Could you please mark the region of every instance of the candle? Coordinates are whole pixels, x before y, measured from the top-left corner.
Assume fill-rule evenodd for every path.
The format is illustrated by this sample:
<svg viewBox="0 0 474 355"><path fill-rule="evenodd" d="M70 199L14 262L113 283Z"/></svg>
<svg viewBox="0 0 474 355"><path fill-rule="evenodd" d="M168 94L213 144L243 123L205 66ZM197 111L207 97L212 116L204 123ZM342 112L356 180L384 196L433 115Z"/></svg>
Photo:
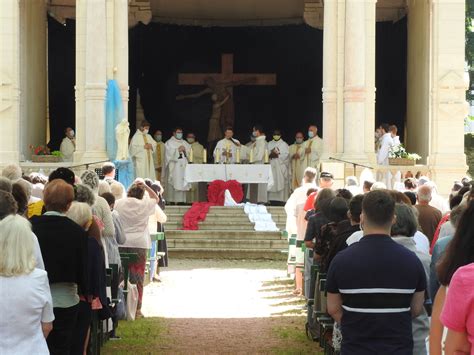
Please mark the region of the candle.
<svg viewBox="0 0 474 355"><path fill-rule="evenodd" d="M216 164L220 163L220 150L218 147L215 152L215 162Z"/></svg>
<svg viewBox="0 0 474 355"><path fill-rule="evenodd" d="M236 151L236 163L239 164L240 164L240 148L237 148Z"/></svg>
<svg viewBox="0 0 474 355"><path fill-rule="evenodd" d="M207 164L207 150L205 149L203 149L203 164Z"/></svg>
<svg viewBox="0 0 474 355"><path fill-rule="evenodd" d="M188 161L191 163L193 162L193 151L192 146L189 153Z"/></svg>
<svg viewBox="0 0 474 355"><path fill-rule="evenodd" d="M253 154L253 146L250 150L249 159L249 161L252 165L253 161L253 157L254 159Z"/></svg>
<svg viewBox="0 0 474 355"><path fill-rule="evenodd" d="M267 164L269 163L269 154L267 149L265 149L264 156L264 163Z"/></svg>

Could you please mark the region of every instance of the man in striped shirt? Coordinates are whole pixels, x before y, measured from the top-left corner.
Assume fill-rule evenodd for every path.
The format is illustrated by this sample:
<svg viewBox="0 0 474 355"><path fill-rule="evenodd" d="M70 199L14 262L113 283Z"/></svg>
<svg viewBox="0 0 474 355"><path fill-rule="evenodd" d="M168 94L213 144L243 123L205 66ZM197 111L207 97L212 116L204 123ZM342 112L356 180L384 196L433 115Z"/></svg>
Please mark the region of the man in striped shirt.
<svg viewBox="0 0 474 355"><path fill-rule="evenodd" d="M422 312L427 282L423 266L414 253L390 239L390 229L395 220L395 202L386 191L378 190L366 194L362 203L361 225L365 236L357 243L342 251L333 259L327 275L328 313L340 324L343 338L341 352L343 354L413 354L413 346L411 318L417 316Z"/></svg>

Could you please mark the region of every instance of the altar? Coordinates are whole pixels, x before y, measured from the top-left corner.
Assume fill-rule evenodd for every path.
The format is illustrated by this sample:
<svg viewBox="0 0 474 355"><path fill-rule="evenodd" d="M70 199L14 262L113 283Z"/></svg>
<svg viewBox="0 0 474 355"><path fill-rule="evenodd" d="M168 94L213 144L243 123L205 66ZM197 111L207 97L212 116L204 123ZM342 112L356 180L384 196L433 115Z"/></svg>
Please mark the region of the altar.
<svg viewBox="0 0 474 355"><path fill-rule="evenodd" d="M199 197L199 201L203 201L207 200L207 192L206 194L207 183L217 180L229 181L230 180L235 180L242 184L250 184L250 201L254 200L254 194L258 184L267 184L267 190L273 186L274 182L271 166L268 164L197 164L188 164L185 171L185 183L198 183Z"/></svg>

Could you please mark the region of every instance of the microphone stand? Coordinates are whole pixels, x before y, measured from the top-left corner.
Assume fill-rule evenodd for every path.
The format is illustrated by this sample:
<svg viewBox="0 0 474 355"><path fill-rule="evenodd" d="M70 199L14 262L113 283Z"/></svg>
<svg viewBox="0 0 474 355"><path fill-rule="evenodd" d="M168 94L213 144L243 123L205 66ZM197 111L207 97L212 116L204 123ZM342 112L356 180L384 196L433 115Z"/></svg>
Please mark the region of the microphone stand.
<svg viewBox="0 0 474 355"><path fill-rule="evenodd" d="M352 175L356 176L356 170L358 166L361 167L370 169L374 169L375 168L365 165L364 165L357 163L344 160L332 157L329 157L329 160L332 160L340 162L347 164L349 164L353 165L353 170L354 174Z"/></svg>

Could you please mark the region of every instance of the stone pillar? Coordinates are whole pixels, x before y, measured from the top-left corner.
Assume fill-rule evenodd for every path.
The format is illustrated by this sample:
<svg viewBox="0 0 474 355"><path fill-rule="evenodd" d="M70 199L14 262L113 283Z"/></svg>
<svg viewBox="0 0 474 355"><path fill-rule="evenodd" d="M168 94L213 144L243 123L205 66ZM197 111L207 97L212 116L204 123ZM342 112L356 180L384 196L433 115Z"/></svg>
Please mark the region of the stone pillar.
<svg viewBox="0 0 474 355"><path fill-rule="evenodd" d="M445 194L449 192L454 180L460 179L467 172L466 159L464 152L464 119L469 111L465 96L468 83L465 71L464 55L465 47L465 26L464 22L465 12L465 0L436 0L431 3L431 75L431 115L428 129L430 133L428 164L431 170L433 180L437 183L439 192Z"/></svg>
<svg viewBox="0 0 474 355"><path fill-rule="evenodd" d="M20 63L19 4L18 0L7 0L2 2L0 14L0 117L0 164L17 163L20 157L19 146L20 96Z"/></svg>
<svg viewBox="0 0 474 355"><path fill-rule="evenodd" d="M114 15L114 66L113 70L114 74L114 78L118 83L120 87L124 110L125 117L128 119L128 111L129 89L128 83L129 69L129 64L128 60L129 58L128 35L129 31L128 24L128 0L115 0Z"/></svg>
<svg viewBox="0 0 474 355"><path fill-rule="evenodd" d="M105 143L105 106L106 86L107 36L106 0L77 0L76 7L77 20L76 41L76 110L77 150L74 157L74 162L93 162L107 159Z"/></svg>
<svg viewBox="0 0 474 355"><path fill-rule="evenodd" d="M336 156L338 152L338 138L340 134L338 118L339 118L338 111L338 82L338 65L339 61L338 50L338 0L326 0L324 4L323 57L323 87L322 91L323 105L323 136L324 148L323 159Z"/></svg>
<svg viewBox="0 0 474 355"><path fill-rule="evenodd" d="M377 0L365 0L366 20L366 70L365 77L366 83L365 102L366 106L364 130L365 135L364 144L365 153L369 162L375 164L376 162L374 138L375 126L375 109L376 91L375 84L376 62L376 4Z"/></svg>
<svg viewBox="0 0 474 355"><path fill-rule="evenodd" d="M365 137L366 103L366 60L367 54L366 15L365 2L360 0L347 0L345 7L345 34L344 87L344 139L343 148L344 150L343 159L350 161L365 162L367 158L364 145Z"/></svg>

